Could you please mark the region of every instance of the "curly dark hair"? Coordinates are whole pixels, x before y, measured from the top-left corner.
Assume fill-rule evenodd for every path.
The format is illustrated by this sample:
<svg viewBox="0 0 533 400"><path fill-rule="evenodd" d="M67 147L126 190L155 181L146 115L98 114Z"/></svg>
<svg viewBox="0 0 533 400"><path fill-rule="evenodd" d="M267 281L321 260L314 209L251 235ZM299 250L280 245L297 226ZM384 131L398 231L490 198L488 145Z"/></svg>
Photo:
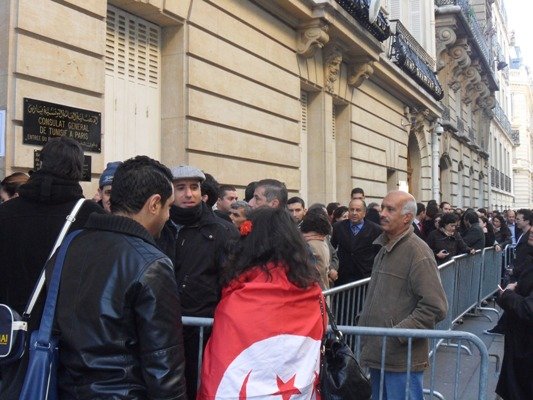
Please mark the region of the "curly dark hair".
<svg viewBox="0 0 533 400"><path fill-rule="evenodd" d="M288 280L300 288L306 288L319 281L320 277L317 269L312 261L312 255L287 210L279 208L261 207L250 213L248 218L252 223L252 232L229 245L227 260L225 264L222 280L226 284L252 268L259 267L268 273L267 264L271 262L276 263L282 263L286 268Z"/></svg>

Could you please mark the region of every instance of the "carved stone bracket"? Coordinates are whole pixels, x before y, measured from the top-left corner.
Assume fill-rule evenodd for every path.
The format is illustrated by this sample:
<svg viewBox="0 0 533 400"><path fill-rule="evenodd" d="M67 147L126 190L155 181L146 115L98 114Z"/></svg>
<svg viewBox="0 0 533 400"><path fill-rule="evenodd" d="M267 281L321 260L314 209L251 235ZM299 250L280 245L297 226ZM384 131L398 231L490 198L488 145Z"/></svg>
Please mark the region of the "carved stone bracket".
<svg viewBox="0 0 533 400"><path fill-rule="evenodd" d="M446 64L445 55L448 48L454 45L457 39L456 34L452 27L445 26L440 28L436 29L436 43L437 65L437 72L444 68Z"/></svg>
<svg viewBox="0 0 533 400"><path fill-rule="evenodd" d="M333 46L327 51L325 55L324 72L324 82L325 90L330 93L334 93L334 85L338 78L340 73L340 69L342 61L342 54L341 50L337 46Z"/></svg>
<svg viewBox="0 0 533 400"><path fill-rule="evenodd" d="M477 85L481 82L481 76L479 72L475 66L470 66L464 70L463 77L463 84L464 92L462 97L465 104L470 104L475 100L478 95L478 93L475 89Z"/></svg>
<svg viewBox="0 0 533 400"><path fill-rule="evenodd" d="M486 83L487 82L480 82L475 86L475 90L479 93L479 95L476 101L476 105L479 107L475 110L483 109L487 108L489 104L489 98L491 95L490 91Z"/></svg>
<svg viewBox="0 0 533 400"><path fill-rule="evenodd" d="M350 66L350 73L348 77L348 84L356 88L358 87L367 79L372 75L374 71L373 67L374 61L366 60L367 61L356 62Z"/></svg>
<svg viewBox="0 0 533 400"><path fill-rule="evenodd" d="M322 49L329 40L329 35L327 34L328 26L319 21L315 21L310 24L307 24L303 26L298 30L296 50L298 54L308 58L314 56L317 49Z"/></svg>
<svg viewBox="0 0 533 400"><path fill-rule="evenodd" d="M464 72L471 64L471 59L469 55L470 49L465 39L461 39L456 46L449 50L450 57L454 60L455 66L453 69L453 75L449 83L450 88L456 91L460 88L461 76Z"/></svg>
<svg viewBox="0 0 533 400"><path fill-rule="evenodd" d="M425 121L429 119L430 115L430 113L429 109L425 109L415 113L413 120L413 128L415 132L423 132Z"/></svg>

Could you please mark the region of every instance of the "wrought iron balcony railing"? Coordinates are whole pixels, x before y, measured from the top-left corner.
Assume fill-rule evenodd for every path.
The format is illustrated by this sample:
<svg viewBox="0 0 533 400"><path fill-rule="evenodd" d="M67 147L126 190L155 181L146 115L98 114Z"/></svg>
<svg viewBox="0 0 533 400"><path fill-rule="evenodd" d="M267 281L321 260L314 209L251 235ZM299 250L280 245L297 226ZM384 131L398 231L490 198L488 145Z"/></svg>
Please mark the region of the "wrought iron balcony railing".
<svg viewBox="0 0 533 400"><path fill-rule="evenodd" d="M395 34L391 46L390 57L396 64L437 100L441 100L444 95L443 90L434 71L430 66L431 62L431 58L429 55L409 32L397 19L391 21L395 28Z"/></svg>
<svg viewBox="0 0 533 400"><path fill-rule="evenodd" d="M434 4L439 7L446 6L459 6L464 17L471 31L474 41L477 45L484 61L487 67L494 73L494 58L485 38L482 30L476 18L475 13L469 4L468 0L434 0Z"/></svg>
<svg viewBox="0 0 533 400"><path fill-rule="evenodd" d="M511 127L511 124L504 111L498 102L496 102L496 105L493 110L494 114L495 117L502 127L507 136L512 143L515 144L515 139L513 136L513 131Z"/></svg>
<svg viewBox="0 0 533 400"><path fill-rule="evenodd" d="M384 14L380 11L376 20L374 23L370 23L369 18L369 14L370 0L336 0L337 3L361 24L366 29L381 42L385 41L390 35L390 26L388 21Z"/></svg>

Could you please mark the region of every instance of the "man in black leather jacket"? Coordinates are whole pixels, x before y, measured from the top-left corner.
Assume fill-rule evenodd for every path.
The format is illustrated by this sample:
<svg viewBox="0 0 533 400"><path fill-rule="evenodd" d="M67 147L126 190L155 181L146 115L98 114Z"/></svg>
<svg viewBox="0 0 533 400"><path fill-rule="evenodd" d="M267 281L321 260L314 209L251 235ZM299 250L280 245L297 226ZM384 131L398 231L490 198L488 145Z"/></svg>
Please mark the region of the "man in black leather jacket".
<svg viewBox="0 0 533 400"><path fill-rule="evenodd" d="M172 175L168 169L156 161L142 155L127 161L118 168L114 178L111 200L111 215L91 215L82 232L71 244L68 250L62 275L56 313L56 328L59 334L60 365L58 373L60 399L97 398L146 399L186 399L183 346L180 303L172 263L156 246L154 237L158 236L168 217L173 198ZM48 276L53 266L53 259L47 265Z"/></svg>
<svg viewBox="0 0 533 400"><path fill-rule="evenodd" d="M183 315L199 317L213 317L214 311L220 299L221 291L220 281L225 247L228 240L238 237L238 232L232 223L216 216L210 207L202 199L201 184L206 178L202 171L192 166L183 165L171 168L175 193L175 200L170 212L170 218L163 230L158 243L160 247L173 261L182 305ZM197 327L185 326L184 331L184 342L186 362L186 374L187 392L190 400L196 399L198 373L199 331ZM210 332L205 333L203 346L205 344Z"/></svg>

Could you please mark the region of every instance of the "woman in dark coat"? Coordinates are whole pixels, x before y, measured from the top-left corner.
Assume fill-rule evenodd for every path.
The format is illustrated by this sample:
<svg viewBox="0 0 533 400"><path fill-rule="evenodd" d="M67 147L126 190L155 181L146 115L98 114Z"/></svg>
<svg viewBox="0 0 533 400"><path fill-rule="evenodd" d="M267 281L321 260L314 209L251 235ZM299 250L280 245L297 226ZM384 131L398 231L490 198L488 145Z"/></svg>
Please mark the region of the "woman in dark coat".
<svg viewBox="0 0 533 400"><path fill-rule="evenodd" d="M503 250L507 245L512 243L512 237L511 232L504 218L500 215L497 215L492 218L492 224L494 228L495 239L499 247Z"/></svg>
<svg viewBox="0 0 533 400"><path fill-rule="evenodd" d="M508 318L504 328L505 333L504 356L500 375L495 392L505 400L529 400L533 394L533 378L532 374L533 368L533 264L528 269L522 274L518 282L510 284L501 292L497 302L505 311Z"/></svg>
<svg viewBox="0 0 533 400"><path fill-rule="evenodd" d="M470 252L471 250L464 242L460 234L456 232L457 216L452 213L443 214L439 222L439 228L430 233L427 239L427 244L434 252L437 263L440 264L450 260L454 256Z"/></svg>

